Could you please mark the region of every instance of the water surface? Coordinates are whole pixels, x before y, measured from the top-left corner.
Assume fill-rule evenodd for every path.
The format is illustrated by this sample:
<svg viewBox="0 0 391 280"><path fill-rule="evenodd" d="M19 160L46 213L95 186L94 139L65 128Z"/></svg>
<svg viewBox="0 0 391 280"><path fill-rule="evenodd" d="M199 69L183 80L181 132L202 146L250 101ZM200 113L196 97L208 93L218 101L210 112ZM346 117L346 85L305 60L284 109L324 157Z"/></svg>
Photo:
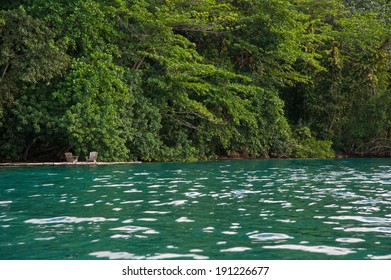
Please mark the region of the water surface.
<svg viewBox="0 0 391 280"><path fill-rule="evenodd" d="M391 159L353 159L349 160L291 160L235 161L186 163L148 163L137 165L115 166L79 166L15 167L0 168L0 259L233 259L391 259Z"/></svg>

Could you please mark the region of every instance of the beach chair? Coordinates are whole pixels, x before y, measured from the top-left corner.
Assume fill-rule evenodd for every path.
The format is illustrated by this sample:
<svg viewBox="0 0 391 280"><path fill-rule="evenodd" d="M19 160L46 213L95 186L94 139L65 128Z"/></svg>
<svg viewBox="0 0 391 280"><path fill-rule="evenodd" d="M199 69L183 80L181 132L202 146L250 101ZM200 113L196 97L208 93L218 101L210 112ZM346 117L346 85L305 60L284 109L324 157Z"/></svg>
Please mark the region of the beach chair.
<svg viewBox="0 0 391 280"><path fill-rule="evenodd" d="M89 162L96 162L97 156L98 156L98 152L93 151L95 152L90 152L90 155L86 157L86 161Z"/></svg>
<svg viewBox="0 0 391 280"><path fill-rule="evenodd" d="M68 152L66 153L65 154L65 155L67 162L76 163L78 160L78 156L73 156L72 153Z"/></svg>

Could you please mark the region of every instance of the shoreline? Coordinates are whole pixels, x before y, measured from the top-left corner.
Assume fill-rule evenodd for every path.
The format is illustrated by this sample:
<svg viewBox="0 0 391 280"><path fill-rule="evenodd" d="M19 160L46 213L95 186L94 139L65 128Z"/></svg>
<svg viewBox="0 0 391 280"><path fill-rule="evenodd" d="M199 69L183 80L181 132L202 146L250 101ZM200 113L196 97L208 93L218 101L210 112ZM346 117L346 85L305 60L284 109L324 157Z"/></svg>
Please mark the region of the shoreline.
<svg viewBox="0 0 391 280"><path fill-rule="evenodd" d="M139 164L143 163L142 161L120 162L83 162L71 163L73 162L0 162L0 167L8 167L38 166L83 166L106 165L120 165ZM251 158L237 157L233 158L225 157L221 157L214 159L193 161L193 162L212 161L234 161L257 160L310 160L327 159L331 160L352 159L382 159L386 158L391 159L390 156L377 157L379 156L358 156L337 156L332 158L270 158ZM174 162L180 162L182 161L169 161L165 162L161 161L150 161L153 162L163 163ZM183 161L184 162L188 161Z"/></svg>
<svg viewBox="0 0 391 280"><path fill-rule="evenodd" d="M0 163L0 167L4 167L11 166L9 167L16 166L14 167L23 166L74 166L89 165L87 166L93 165L91 166L98 165L120 165L135 164L139 164L142 162L138 161L133 161L135 162L75 162L77 163L69 162L16 162Z"/></svg>

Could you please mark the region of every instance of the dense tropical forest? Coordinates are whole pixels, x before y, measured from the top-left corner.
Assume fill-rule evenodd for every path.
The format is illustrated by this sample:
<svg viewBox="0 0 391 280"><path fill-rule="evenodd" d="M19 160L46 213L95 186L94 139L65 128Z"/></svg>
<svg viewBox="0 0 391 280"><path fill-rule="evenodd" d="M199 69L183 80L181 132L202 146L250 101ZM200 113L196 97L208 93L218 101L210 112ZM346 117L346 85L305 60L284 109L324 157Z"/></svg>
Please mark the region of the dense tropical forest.
<svg viewBox="0 0 391 280"><path fill-rule="evenodd" d="M390 85L391 47L391 2L386 0L88 0L0 0L0 161L59 161L67 150L83 157L93 150L99 151L99 160L112 161L142 160L147 161L197 160L220 158L319 157L350 156L391 156L391 89Z"/></svg>

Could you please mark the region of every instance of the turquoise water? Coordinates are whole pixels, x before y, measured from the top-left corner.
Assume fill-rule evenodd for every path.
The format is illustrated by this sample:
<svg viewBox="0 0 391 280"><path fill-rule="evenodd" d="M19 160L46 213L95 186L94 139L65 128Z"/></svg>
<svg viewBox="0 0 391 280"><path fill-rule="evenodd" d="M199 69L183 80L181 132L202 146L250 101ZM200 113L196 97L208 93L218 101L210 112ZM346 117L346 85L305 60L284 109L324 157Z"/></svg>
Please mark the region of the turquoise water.
<svg viewBox="0 0 391 280"><path fill-rule="evenodd" d="M391 259L391 159L354 159L350 160L294 160L230 161L187 163L150 163L135 165L109 166L0 167L0 259L241 259Z"/></svg>

